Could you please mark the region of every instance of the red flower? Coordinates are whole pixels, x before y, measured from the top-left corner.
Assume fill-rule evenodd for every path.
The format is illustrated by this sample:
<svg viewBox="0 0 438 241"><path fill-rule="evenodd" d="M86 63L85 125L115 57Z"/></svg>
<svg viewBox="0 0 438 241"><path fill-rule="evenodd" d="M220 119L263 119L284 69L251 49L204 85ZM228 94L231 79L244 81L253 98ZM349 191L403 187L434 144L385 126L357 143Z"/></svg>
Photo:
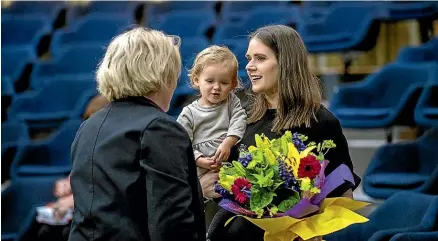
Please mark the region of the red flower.
<svg viewBox="0 0 438 241"><path fill-rule="evenodd" d="M247 193L250 191L251 185L247 179L243 178L237 178L231 188L233 193L235 197L235 200L241 204L244 204L248 202L249 198Z"/></svg>
<svg viewBox="0 0 438 241"><path fill-rule="evenodd" d="M303 158L300 160L300 164L298 170L298 176L299 178L310 177L308 178L313 179L320 173L321 167L321 165L314 155L307 155L307 156Z"/></svg>

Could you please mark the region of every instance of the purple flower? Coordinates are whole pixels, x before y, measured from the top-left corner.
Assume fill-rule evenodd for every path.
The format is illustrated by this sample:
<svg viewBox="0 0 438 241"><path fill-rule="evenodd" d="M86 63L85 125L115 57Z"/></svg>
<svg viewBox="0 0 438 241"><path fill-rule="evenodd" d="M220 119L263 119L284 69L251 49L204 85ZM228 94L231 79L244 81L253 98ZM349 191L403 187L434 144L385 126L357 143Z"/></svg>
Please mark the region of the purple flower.
<svg viewBox="0 0 438 241"><path fill-rule="evenodd" d="M225 189L216 181L214 185L214 189L216 193L220 194L223 198L229 198L231 196L229 192Z"/></svg>
<svg viewBox="0 0 438 241"><path fill-rule="evenodd" d="M298 183L292 174L288 169L285 164L283 160L278 160L279 166L279 170L280 176L285 183L283 184L285 188L291 189L296 191L299 192L300 192L299 186Z"/></svg>
<svg viewBox="0 0 438 241"><path fill-rule="evenodd" d="M305 145L300 137L301 135L298 133L294 133L292 137L292 141L294 145L298 150L300 152L305 150L306 149L306 145Z"/></svg>
<svg viewBox="0 0 438 241"><path fill-rule="evenodd" d="M245 169L252 160L252 156L249 152L247 155L241 155L239 158L239 162L242 163L243 167L245 167Z"/></svg>

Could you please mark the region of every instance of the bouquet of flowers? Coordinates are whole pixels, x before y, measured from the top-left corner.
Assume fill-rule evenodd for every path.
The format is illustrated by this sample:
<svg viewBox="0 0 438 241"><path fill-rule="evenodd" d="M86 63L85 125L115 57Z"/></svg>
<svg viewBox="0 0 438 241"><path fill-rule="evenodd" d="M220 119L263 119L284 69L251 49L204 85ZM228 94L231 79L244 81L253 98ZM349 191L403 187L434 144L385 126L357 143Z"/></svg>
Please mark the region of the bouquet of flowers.
<svg viewBox="0 0 438 241"><path fill-rule="evenodd" d="M284 240L292 240L296 237L300 237L305 240L318 236L322 236L342 229L352 224L365 222L369 220L353 212L369 204L346 198L326 198L328 194L347 180L354 183L354 178L349 168L343 164L339 166L327 176L323 175L329 161L325 159L326 153L337 146L332 140L325 140L321 143L310 142L304 145L308 138L301 134L288 132L279 138L271 140L263 135L255 135L256 146L240 147L239 160L224 164L221 168L219 174L219 179L215 186L215 191L220 194L223 198L219 204L223 208L247 219L265 230L265 241Z"/></svg>

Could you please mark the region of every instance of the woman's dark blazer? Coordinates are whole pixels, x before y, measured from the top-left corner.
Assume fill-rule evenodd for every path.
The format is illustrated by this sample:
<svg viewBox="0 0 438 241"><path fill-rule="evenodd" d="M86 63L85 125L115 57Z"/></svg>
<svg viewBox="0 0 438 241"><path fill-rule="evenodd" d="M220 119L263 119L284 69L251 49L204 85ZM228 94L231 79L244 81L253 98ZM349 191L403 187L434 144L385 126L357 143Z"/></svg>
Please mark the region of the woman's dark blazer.
<svg viewBox="0 0 438 241"><path fill-rule="evenodd" d="M73 164L71 176L71 185L74 196L75 208L69 240L73 241L92 240L116 240L131 241L144 240L161 241L184 240L205 240L205 227L202 194L197 175L191 142L185 130L178 123L165 113L153 102L145 98L133 97L125 99L113 101L82 124L72 145L72 156Z"/></svg>

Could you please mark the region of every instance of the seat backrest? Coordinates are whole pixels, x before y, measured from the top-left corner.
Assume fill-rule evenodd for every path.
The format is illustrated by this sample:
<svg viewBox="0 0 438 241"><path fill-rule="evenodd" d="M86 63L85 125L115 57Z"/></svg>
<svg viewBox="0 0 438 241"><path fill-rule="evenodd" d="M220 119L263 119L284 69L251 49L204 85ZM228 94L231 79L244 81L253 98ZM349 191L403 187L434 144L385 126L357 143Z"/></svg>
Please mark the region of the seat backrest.
<svg viewBox="0 0 438 241"><path fill-rule="evenodd" d="M183 67L190 68L191 68L195 58L197 54L207 47L208 47L208 41L204 38L200 37L202 38L192 38L182 39L182 44L180 49L181 53L182 63L183 61Z"/></svg>
<svg viewBox="0 0 438 241"><path fill-rule="evenodd" d="M26 218L33 209L35 207L44 205L55 200L53 192L55 181L64 177L62 176L39 176L37 177L17 177L13 179L10 186L4 191L2 191L2 207L1 218L5 221L1 223L1 228L2 236L5 234L18 233Z"/></svg>
<svg viewBox="0 0 438 241"><path fill-rule="evenodd" d="M58 75L94 75L95 71L97 68L99 61L103 58L104 52L103 46L99 45L88 45L84 44L84 45L67 46L62 54L59 59L55 60L48 64L42 64L38 66L39 70L34 71L36 76L47 77L52 77Z"/></svg>
<svg viewBox="0 0 438 241"><path fill-rule="evenodd" d="M1 65L1 69L2 75L6 75L11 77L13 81L20 76L17 75L19 71L22 71L26 64L33 62L36 58L34 48L30 45L25 46L13 47L6 47L2 48L1 55L2 64Z"/></svg>
<svg viewBox="0 0 438 241"><path fill-rule="evenodd" d="M207 11L203 12L199 12L198 14L194 14L189 12L178 12L170 13L163 17L159 23L151 23L152 28L158 29L163 31L168 34L178 35L183 38L186 37L197 37L204 36L206 32L209 27L215 24L216 17L214 11Z"/></svg>
<svg viewBox="0 0 438 241"><path fill-rule="evenodd" d="M225 16L229 14L233 14L238 13L246 14L246 12L253 10L251 9L267 7L271 8L276 7L281 8L288 5L286 1L252 1L254 2L246 1L225 1L223 5L222 11L222 15Z"/></svg>
<svg viewBox="0 0 438 241"><path fill-rule="evenodd" d="M29 138L28 128L26 124L21 122L9 121L7 122L3 122L1 125L1 141L3 145L16 143L20 141L27 141Z"/></svg>
<svg viewBox="0 0 438 241"><path fill-rule="evenodd" d="M248 42L245 38L244 40L229 40L223 41L223 44L229 48L236 56L239 64L239 70L244 70L247 63L248 62L245 56L247 51Z"/></svg>
<svg viewBox="0 0 438 241"><path fill-rule="evenodd" d="M134 23L129 19L124 16L111 14L94 14L86 17L81 21L67 29L63 32L59 32L58 35L54 39L54 44L59 46L71 44L89 44L96 43L104 45L108 43L111 39L121 32L121 31Z"/></svg>
<svg viewBox="0 0 438 241"><path fill-rule="evenodd" d="M407 65L394 63L382 69L380 72L376 73L376 79L372 85L370 93L373 98L370 107L383 108L388 108L397 106L404 95L408 93L409 89L413 86L421 85L429 81L432 75L431 65Z"/></svg>
<svg viewBox="0 0 438 241"><path fill-rule="evenodd" d="M417 143L419 148L418 149L419 158L420 164L419 166L420 168L419 172L423 174L431 174L434 170L434 169L438 167L438 127L433 127L425 132L419 139Z"/></svg>
<svg viewBox="0 0 438 241"><path fill-rule="evenodd" d="M392 196L387 200L376 210L369 215L370 222L366 226L366 232L370 234L374 233L379 230L383 230L397 228L403 228L415 226L421 223L430 206L436 201L433 196L417 193L400 192Z"/></svg>
<svg viewBox="0 0 438 241"><path fill-rule="evenodd" d="M320 19L316 21L307 21L299 24L298 28L300 33L308 35L333 35L341 33L349 33L352 35L358 31L358 27L369 21L372 16L376 10L373 6L349 5L334 5L333 7L329 8L328 12ZM346 18L349 21L345 21Z"/></svg>
<svg viewBox="0 0 438 241"><path fill-rule="evenodd" d="M52 165L71 165L70 149L73 141L75 137L76 133L80 126L83 120L76 119L72 119L63 123L61 127L53 134L53 138L49 144L50 156L50 161Z"/></svg>
<svg viewBox="0 0 438 241"><path fill-rule="evenodd" d="M177 11L186 11L191 12L195 11L197 12L208 11L212 11L216 2L210 1L161 1L156 3L152 2L148 3L147 9L148 17L156 17L159 15L166 14L170 12Z"/></svg>
<svg viewBox="0 0 438 241"><path fill-rule="evenodd" d="M1 31L1 36L2 46L11 45L18 45L33 44L34 38L45 33L49 33L50 27L47 16L43 15L35 15L31 16L9 16L11 17L2 16L1 23L2 26Z"/></svg>
<svg viewBox="0 0 438 241"><path fill-rule="evenodd" d="M41 98L41 103L45 103L44 106L45 112L56 111L68 111L73 110L82 95L88 91L96 89L96 82L92 78L80 80L64 78L61 78L48 82L41 91L39 98Z"/></svg>
<svg viewBox="0 0 438 241"><path fill-rule="evenodd" d="M11 79L9 76L3 76L2 74L1 79L1 96L12 96L15 94L15 90Z"/></svg>
<svg viewBox="0 0 438 241"><path fill-rule="evenodd" d="M2 8L2 14L9 15L18 15L18 16L39 14L46 15L52 15L55 17L65 5L61 2L51 1L14 1L10 6L6 8Z"/></svg>

